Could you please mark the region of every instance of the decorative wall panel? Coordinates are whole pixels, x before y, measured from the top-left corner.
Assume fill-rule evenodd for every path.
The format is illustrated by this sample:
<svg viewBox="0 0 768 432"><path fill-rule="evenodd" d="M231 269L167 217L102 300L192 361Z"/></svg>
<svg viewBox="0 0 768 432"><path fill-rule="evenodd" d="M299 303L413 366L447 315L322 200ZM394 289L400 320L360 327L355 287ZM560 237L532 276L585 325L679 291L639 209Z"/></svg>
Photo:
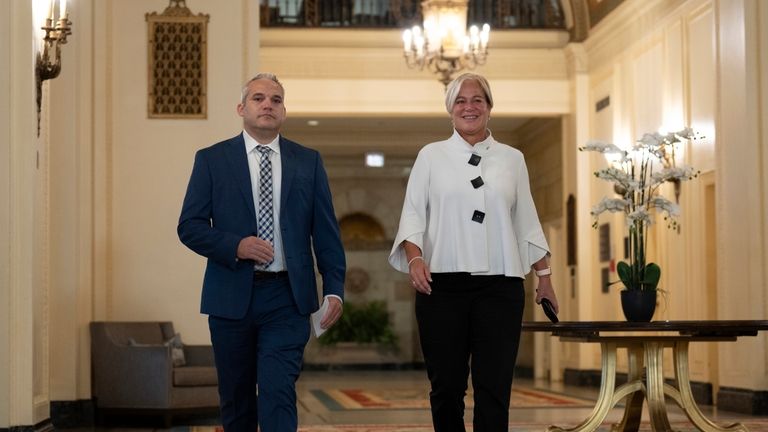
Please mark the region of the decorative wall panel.
<svg viewBox="0 0 768 432"><path fill-rule="evenodd" d="M184 0L170 0L170 4L161 15L154 12L146 14L148 26L148 118L207 118L207 53L207 26L210 16L205 14L194 15L186 6Z"/></svg>

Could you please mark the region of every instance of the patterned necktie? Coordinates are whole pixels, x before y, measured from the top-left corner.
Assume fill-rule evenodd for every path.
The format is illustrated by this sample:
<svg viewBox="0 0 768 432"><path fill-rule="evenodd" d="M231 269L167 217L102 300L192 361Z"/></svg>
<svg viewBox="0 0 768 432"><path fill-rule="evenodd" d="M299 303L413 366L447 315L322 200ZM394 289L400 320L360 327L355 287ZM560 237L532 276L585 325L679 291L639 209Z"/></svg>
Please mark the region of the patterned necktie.
<svg viewBox="0 0 768 432"><path fill-rule="evenodd" d="M258 201L257 234L258 237L268 241L274 245L273 197L272 165L270 158L271 149L268 146L260 145L255 148L260 152L260 173ZM271 264L273 260L257 265L261 268L266 268Z"/></svg>

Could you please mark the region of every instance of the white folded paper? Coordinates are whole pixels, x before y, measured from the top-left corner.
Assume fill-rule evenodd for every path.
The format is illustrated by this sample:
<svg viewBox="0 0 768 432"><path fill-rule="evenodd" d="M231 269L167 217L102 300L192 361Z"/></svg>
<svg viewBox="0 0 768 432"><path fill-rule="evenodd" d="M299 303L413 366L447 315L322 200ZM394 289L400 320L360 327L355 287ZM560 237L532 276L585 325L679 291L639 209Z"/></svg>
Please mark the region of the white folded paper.
<svg viewBox="0 0 768 432"><path fill-rule="evenodd" d="M327 329L321 328L320 322L327 311L329 307L329 302L325 297L319 309L315 312L311 314L311 319L312 329L315 336L319 338Z"/></svg>

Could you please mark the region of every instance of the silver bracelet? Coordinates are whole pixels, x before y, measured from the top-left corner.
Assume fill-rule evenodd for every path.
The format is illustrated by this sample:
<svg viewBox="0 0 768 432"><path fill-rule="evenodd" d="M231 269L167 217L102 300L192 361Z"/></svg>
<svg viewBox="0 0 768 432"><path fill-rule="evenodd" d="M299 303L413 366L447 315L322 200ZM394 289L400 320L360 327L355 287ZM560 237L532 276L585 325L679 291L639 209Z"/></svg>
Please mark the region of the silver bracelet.
<svg viewBox="0 0 768 432"><path fill-rule="evenodd" d="M424 261L424 258L421 256L417 256L408 261L408 267L410 267L413 262L418 259L422 259L420 260Z"/></svg>

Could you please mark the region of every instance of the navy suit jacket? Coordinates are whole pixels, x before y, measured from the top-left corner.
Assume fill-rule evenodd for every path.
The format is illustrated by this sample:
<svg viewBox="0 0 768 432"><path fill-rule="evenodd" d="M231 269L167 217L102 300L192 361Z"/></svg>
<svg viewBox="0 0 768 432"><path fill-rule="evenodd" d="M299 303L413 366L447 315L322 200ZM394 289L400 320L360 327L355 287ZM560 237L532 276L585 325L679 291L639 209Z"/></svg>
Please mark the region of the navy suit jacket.
<svg viewBox="0 0 768 432"><path fill-rule="evenodd" d="M254 260L237 260L236 253L240 240L257 232L257 221L244 140L242 134L198 151L183 204L177 230L180 240L192 250L208 259L203 283L201 307L202 313L224 318L239 319L245 316L249 306L253 282ZM322 279L323 295L335 294L342 298L346 264L326 173L318 152L281 137L279 142L282 168L280 213L279 220L287 269L292 292L300 314L309 314L319 308L313 253Z"/></svg>

